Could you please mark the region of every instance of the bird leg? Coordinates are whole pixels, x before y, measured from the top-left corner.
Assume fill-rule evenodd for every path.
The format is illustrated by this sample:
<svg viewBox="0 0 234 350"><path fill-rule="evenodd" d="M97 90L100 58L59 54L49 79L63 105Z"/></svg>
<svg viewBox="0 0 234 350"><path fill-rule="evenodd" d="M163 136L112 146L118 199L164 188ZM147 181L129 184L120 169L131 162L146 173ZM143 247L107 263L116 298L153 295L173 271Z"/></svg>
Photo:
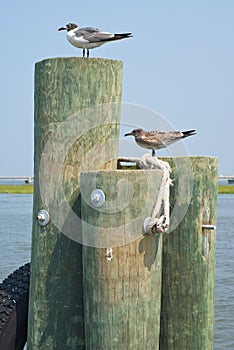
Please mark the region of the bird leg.
<svg viewBox="0 0 234 350"><path fill-rule="evenodd" d="M85 57L85 49L83 49L83 57Z"/></svg>
<svg viewBox="0 0 234 350"><path fill-rule="evenodd" d="M87 57L89 57L89 49L87 49Z"/></svg>
<svg viewBox="0 0 234 350"><path fill-rule="evenodd" d="M156 154L155 149L152 150L152 155L153 157L157 155Z"/></svg>

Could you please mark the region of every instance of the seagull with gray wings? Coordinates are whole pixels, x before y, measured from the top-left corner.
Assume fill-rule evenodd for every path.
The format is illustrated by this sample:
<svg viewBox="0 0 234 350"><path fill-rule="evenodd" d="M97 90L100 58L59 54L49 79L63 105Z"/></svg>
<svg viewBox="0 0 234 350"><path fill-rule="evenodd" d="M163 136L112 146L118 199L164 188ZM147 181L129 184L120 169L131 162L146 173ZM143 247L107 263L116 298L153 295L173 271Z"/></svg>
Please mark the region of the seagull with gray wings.
<svg viewBox="0 0 234 350"><path fill-rule="evenodd" d="M67 25L58 29L59 31L63 30L67 30L67 40L74 46L83 49L83 57L85 57L85 49L87 52L87 57L89 57L89 50L100 46L108 42L119 40L132 37L132 33L112 34L113 33L104 32L96 28L91 27L79 28L76 24L72 23L68 23Z"/></svg>
<svg viewBox="0 0 234 350"><path fill-rule="evenodd" d="M135 140L138 145L144 148L151 149L152 151L152 156L155 156L155 150L165 148L169 145L182 139L192 135L196 134L196 130L180 131L171 131L167 132L157 131L145 131L142 129L138 128L133 130L129 133L128 133L123 136L129 136L131 135L135 137Z"/></svg>

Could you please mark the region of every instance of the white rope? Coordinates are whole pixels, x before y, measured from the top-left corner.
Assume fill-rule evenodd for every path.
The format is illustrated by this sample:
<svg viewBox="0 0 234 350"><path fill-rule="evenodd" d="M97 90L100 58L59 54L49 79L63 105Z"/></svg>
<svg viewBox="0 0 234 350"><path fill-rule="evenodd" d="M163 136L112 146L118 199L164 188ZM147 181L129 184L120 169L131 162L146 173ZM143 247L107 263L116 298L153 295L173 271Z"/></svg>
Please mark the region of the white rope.
<svg viewBox="0 0 234 350"><path fill-rule="evenodd" d="M170 222L170 208L169 195L170 185L172 185L172 180L170 179L170 175L171 169L168 163L150 155L151 154L144 154L141 159L135 158L124 158L120 161L131 162L135 162L140 168L145 169L159 169L163 171L162 181L160 187L159 192L155 204L153 212L151 216L146 224L144 228L146 233L152 235L160 232L164 233L168 231ZM159 217L161 210L163 205L163 214Z"/></svg>

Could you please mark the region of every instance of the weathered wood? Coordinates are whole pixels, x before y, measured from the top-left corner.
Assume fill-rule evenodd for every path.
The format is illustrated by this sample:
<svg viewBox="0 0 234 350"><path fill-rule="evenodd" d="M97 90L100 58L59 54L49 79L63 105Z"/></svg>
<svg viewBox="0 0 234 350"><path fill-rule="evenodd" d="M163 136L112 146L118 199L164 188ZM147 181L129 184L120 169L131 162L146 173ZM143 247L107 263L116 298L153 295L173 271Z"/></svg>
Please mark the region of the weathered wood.
<svg viewBox="0 0 234 350"><path fill-rule="evenodd" d="M160 315L161 295L161 267L162 235L150 236L142 236L142 225L145 218L151 215L162 179L162 172L158 170L150 171L134 170L118 170L114 171L106 171L81 173L82 213L82 235L92 237L92 246L83 246L84 292L84 304L86 349L105 350L109 349L124 350L134 350L141 349L150 350L159 348ZM102 208L93 208L90 202L90 195L93 189L100 189L105 193L106 201ZM106 248L112 248L113 257L111 261L106 260Z"/></svg>
<svg viewBox="0 0 234 350"><path fill-rule="evenodd" d="M209 224L216 225L217 171L217 159L212 157L190 157L193 174L193 182L188 169L186 158L177 158L176 163L179 170L180 183L184 184L193 183L191 201L185 216L179 225L174 231L163 236L163 257L162 298L160 344L160 349L192 349L197 350L204 349L209 350L213 349L214 321L214 295L215 273L215 252L216 232L212 230L202 230L202 224ZM170 202L173 209L179 194L181 198L177 203L177 213L182 209L190 190L178 194L178 181L174 160L169 160L174 171L171 177L176 179L171 190Z"/></svg>
<svg viewBox="0 0 234 350"><path fill-rule="evenodd" d="M111 158L116 158L118 151L118 142L112 142L111 147L107 147L109 140L117 140L119 136L119 108L102 104L121 101L122 68L122 62L103 59L64 58L45 60L36 64L35 73L35 124L34 187L32 250L29 315L28 350L75 349L85 349L84 334L83 285L82 246L79 239L80 227L74 218L80 216L79 179L80 168L84 170L103 168L112 168L117 165L113 162L107 162ZM40 227L35 219L38 212L42 207L50 212L51 222L45 227ZM99 147L95 145L102 142ZM94 154L97 149L98 153Z"/></svg>

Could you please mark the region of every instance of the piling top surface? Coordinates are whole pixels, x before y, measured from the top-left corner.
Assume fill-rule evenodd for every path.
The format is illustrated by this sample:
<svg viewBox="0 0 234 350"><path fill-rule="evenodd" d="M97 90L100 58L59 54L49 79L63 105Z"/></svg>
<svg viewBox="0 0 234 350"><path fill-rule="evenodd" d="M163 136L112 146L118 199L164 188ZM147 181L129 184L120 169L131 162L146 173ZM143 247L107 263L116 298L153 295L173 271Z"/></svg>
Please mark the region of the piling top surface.
<svg viewBox="0 0 234 350"><path fill-rule="evenodd" d="M71 57L63 57L47 58L40 61L36 62L36 64L43 62L45 63L48 62L58 60L64 60L77 61L77 63L92 63L95 61L101 62L103 63L112 61L113 62L118 62L121 64L123 64L123 62L119 60L117 60L106 58L94 58L80 57L75 56Z"/></svg>

